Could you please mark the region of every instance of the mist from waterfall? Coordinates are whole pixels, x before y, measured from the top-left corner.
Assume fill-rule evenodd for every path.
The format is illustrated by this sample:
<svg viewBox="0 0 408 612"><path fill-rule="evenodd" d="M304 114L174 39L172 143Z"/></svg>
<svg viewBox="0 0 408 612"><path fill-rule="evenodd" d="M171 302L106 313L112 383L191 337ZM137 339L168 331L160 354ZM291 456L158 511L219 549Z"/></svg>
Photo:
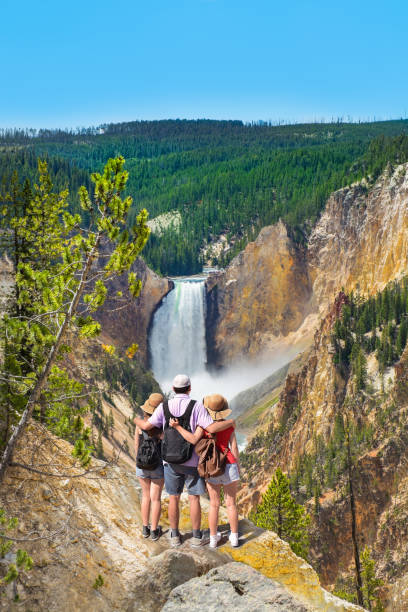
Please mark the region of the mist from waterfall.
<svg viewBox="0 0 408 612"><path fill-rule="evenodd" d="M240 392L260 382L290 360L294 355L279 353L269 355L266 360L255 362L242 361L218 372L208 372L206 364L205 313L205 276L175 279L175 287L164 299L154 316L149 339L151 366L154 376L165 393L171 392L171 382L176 374L182 373L190 375L192 386L192 397L198 400L211 393L221 393L229 401Z"/></svg>

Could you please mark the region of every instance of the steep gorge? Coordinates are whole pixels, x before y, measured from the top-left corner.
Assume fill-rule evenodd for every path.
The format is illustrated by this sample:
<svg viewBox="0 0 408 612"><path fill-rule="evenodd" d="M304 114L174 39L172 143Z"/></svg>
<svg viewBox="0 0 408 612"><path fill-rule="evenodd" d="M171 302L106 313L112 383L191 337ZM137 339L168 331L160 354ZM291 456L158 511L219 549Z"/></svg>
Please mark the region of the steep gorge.
<svg viewBox="0 0 408 612"><path fill-rule="evenodd" d="M406 349L399 362L382 375L375 357L367 359L369 391L357 394L351 373L336 366L333 358L332 335L334 325L351 290L361 296L373 295L389 283L406 275L408 270L408 165L389 166L373 186L362 183L335 192L329 199L322 215L310 235L306 250L296 249L282 224L264 229L255 244L251 245L224 271L209 279L207 285L210 320L208 324L215 364L223 365L226 360L256 356L294 346L299 351L308 346L301 359L290 368L278 400L268 408L245 453L245 483L239 500L244 514L255 508L278 466L293 476L301 463L313 462L313 479L324 467L321 451L333 442L339 415L354 423L368 440L358 447L353 476L355 481L358 534L361 550L366 544L372 549L379 577L383 580L382 598L390 612L401 612L408 609L407 589L408 561L406 554L408 539L407 467L406 463L408 398L406 390L408 354ZM341 474L333 487L308 491L303 479L298 494L307 504L313 519L311 558L324 584L332 588L350 580L353 566L350 518L346 477ZM280 275L284 269L291 281L287 288ZM262 310L267 313L261 320L255 315ZM236 311L231 317L226 305ZM287 246L283 250L278 235ZM241 279L238 273L245 269Z"/></svg>
<svg viewBox="0 0 408 612"><path fill-rule="evenodd" d="M210 362L222 367L235 359L253 358L272 351L296 347L298 352L310 344L320 316L324 315L340 289L357 290L363 294L372 294L405 273L408 255L408 165L404 164L392 169L390 165L371 188L364 183L342 189L331 195L321 217L311 232L306 248L301 248L294 243L283 223L263 228L255 242L250 244L232 262L226 270L210 275L207 284L207 336Z"/></svg>

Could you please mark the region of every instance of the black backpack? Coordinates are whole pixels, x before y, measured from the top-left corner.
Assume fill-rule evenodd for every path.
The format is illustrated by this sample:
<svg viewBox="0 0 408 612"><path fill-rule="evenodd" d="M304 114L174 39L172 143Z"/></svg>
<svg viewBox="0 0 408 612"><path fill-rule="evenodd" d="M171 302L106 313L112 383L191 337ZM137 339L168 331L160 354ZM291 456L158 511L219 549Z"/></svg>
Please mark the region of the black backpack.
<svg viewBox="0 0 408 612"><path fill-rule="evenodd" d="M169 425L170 418L177 418L182 427L191 432L190 423L191 414L196 402L195 400L190 400L186 410L183 415L176 417L169 412L168 400L163 400L163 408L165 420L165 424L164 435L162 443L162 458L169 463L178 464L184 463L190 459L194 450L194 446L185 440L178 431Z"/></svg>
<svg viewBox="0 0 408 612"><path fill-rule="evenodd" d="M153 470L157 468L161 462L160 441L158 438L151 437L143 430L142 433L139 437L139 445L136 460L136 464L138 468L148 470Z"/></svg>

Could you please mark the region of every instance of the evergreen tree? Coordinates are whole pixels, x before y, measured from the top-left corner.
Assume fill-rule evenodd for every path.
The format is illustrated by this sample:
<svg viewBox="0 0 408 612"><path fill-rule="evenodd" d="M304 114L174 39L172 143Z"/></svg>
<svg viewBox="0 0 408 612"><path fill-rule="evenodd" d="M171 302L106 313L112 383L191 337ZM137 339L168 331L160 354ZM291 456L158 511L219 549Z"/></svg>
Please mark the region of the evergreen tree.
<svg viewBox="0 0 408 612"><path fill-rule="evenodd" d="M371 556L371 550L366 546L361 555L361 571L363 587L362 588L364 599L364 604L370 612L383 612L384 608L378 596L378 589L383 583L381 579L376 578L375 571L375 563Z"/></svg>
<svg viewBox="0 0 408 612"><path fill-rule="evenodd" d="M297 504L290 491L289 480L278 468L254 515L254 520L257 526L267 529L275 531L279 537L283 539L289 543L293 551L298 555L306 559L308 554L309 542L308 529L310 522L310 518L306 513L305 509L302 505Z"/></svg>
<svg viewBox="0 0 408 612"><path fill-rule="evenodd" d="M104 303L111 279L129 270L148 238L149 230L146 225L147 212L142 210L131 230L126 228L127 215L132 202L130 197L122 199L121 194L125 187L128 175L123 169L124 159L120 157L108 161L102 174L95 173L91 176L95 186L93 198L83 186L80 191L81 207L91 216L92 224L86 232L81 228L81 217L67 212L67 191L54 195L45 163L39 163L40 182L30 203L30 214L15 218L18 233L29 242L29 257L18 264L15 280L18 291L18 305L24 312L23 316L16 315L14 307L2 318L0 331L3 359L0 392L2 410L6 410L9 426L0 463L0 481L12 457L14 449L30 418L42 405L43 398L60 410L49 422L67 433L75 439L74 455L85 465L89 462L90 449L90 430L85 427L74 401L68 399L78 395L76 384L66 373L57 366L57 361L70 348L66 343L68 337L91 337L99 333L100 326L91 315ZM133 272L128 273L128 288L130 297L137 297L142 285ZM104 265L96 267L101 247L111 246L110 256Z"/></svg>
<svg viewBox="0 0 408 612"><path fill-rule="evenodd" d="M98 436L96 450L96 456L100 459L104 459L104 455L102 437L102 432L100 428L98 431Z"/></svg>

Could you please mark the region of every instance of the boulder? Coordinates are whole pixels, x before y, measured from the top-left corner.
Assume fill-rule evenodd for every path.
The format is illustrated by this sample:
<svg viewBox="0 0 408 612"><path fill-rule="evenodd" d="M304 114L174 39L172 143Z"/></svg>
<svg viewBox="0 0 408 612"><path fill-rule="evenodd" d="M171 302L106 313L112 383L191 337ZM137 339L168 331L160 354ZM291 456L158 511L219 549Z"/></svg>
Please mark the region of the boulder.
<svg viewBox="0 0 408 612"><path fill-rule="evenodd" d="M194 578L174 589L163 608L163 612L203 611L210 612L217 611L223 606L236 611L246 611L250 609L255 611L298 612L307 612L312 609L302 604L292 595L276 582L267 578L252 568L242 563L232 562L211 570L208 574L199 578Z"/></svg>

